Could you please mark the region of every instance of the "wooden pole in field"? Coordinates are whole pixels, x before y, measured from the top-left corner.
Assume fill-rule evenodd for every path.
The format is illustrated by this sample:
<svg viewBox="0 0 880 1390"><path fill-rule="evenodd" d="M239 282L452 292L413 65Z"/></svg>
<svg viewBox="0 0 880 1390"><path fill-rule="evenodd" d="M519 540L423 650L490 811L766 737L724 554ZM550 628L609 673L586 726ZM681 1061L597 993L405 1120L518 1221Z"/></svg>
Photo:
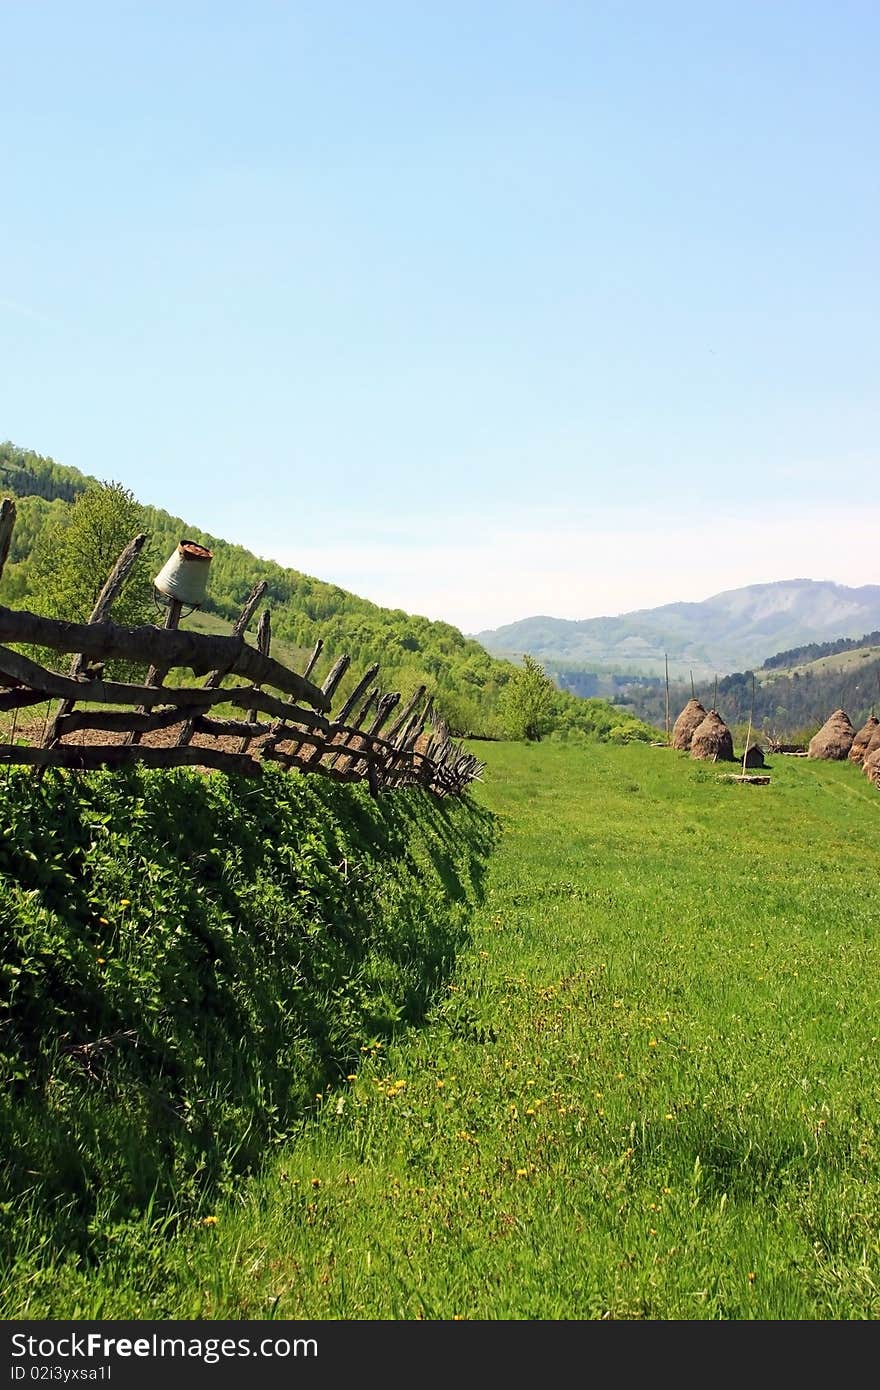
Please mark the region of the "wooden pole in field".
<svg viewBox="0 0 880 1390"><path fill-rule="evenodd" d="M753 671L752 676L751 705L745 747L743 757L742 772L744 776L746 772L747 757L750 741L754 710L755 686L755 676Z"/></svg>
<svg viewBox="0 0 880 1390"><path fill-rule="evenodd" d="M665 653L665 720L666 740L668 744L670 740L670 720L669 697L669 683L668 660L668 654Z"/></svg>

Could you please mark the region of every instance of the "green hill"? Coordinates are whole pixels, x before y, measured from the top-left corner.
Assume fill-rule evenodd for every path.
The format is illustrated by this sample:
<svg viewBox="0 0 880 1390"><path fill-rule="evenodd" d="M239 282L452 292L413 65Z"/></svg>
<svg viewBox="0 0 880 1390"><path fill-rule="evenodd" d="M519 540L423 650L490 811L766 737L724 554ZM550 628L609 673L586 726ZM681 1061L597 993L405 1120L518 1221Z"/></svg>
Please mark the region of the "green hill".
<svg viewBox="0 0 880 1390"><path fill-rule="evenodd" d="M755 730L804 741L838 708L843 708L858 729L872 712L880 711L880 644L865 641L863 645L847 642L831 645L835 650L816 659L787 666L778 665L775 657L754 671L754 706L752 710L752 671L734 672L714 680L703 679L695 682L695 692L707 708L713 700L728 725L745 724L752 713ZM665 719L665 683L659 679L626 682L612 699L641 719L662 726ZM670 681L669 696L670 717L673 721L691 695L690 682Z"/></svg>
<svg viewBox="0 0 880 1390"><path fill-rule="evenodd" d="M273 652L301 670L318 639L324 643L314 676L320 681L340 654L349 654L352 664L342 695L372 662L380 662L379 682L384 690L399 690L406 699L421 684L433 695L436 709L455 736L498 737L503 732L498 699L516 671L516 663L490 655L482 645L450 624L378 606L335 585L259 557L239 545L207 533L192 522L153 506L140 506L141 528L149 533L150 561L155 574L182 538L191 538L213 551L207 599L202 609L185 620L193 629L224 631L233 622L256 582L267 581L265 604L271 609ZM0 585L0 602L26 608L34 574L53 527L65 525L78 496L100 484L99 480L8 442L0 446L0 492L16 497L17 516L10 554ZM561 734L579 733L598 738L650 737L653 733L627 712L614 711L605 701L583 700L561 691L555 699L551 727Z"/></svg>

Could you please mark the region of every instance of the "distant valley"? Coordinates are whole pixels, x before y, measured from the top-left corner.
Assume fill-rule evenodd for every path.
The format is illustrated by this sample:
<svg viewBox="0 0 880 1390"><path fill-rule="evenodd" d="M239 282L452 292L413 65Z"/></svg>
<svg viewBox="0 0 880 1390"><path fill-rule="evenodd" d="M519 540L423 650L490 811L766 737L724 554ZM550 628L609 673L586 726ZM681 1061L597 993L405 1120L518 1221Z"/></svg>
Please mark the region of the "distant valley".
<svg viewBox="0 0 880 1390"><path fill-rule="evenodd" d="M700 602L680 602L618 615L576 621L537 616L473 635L490 654L516 659L527 653L542 661L556 673L574 671L652 676L663 676L667 657L670 677L706 681L732 672L755 668L779 651L845 637L857 637L880 627L880 584L852 588L828 581L792 579L721 592Z"/></svg>

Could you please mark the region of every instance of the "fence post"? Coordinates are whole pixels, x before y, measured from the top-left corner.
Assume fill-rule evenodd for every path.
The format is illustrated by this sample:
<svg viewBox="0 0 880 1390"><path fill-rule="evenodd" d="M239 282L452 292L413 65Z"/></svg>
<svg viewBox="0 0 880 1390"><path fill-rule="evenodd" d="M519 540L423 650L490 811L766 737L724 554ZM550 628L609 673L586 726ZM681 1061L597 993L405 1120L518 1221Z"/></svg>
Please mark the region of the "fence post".
<svg viewBox="0 0 880 1390"><path fill-rule="evenodd" d="M110 611L144 546L147 539L146 533L139 533L123 550L109 574L87 621L90 626L106 621ZM60 721L72 711L76 702L72 697L62 701L51 727L47 732L42 745L47 748L54 746L59 740ZM83 672L87 659L80 653L73 658L69 671L70 678L76 678Z"/></svg>
<svg viewBox="0 0 880 1390"><path fill-rule="evenodd" d="M257 630L257 647L263 656L269 656L271 641L271 624L270 611L266 608L261 615ZM244 754L252 737L246 734L241 739L237 750L239 754ZM253 725L257 723L257 712L255 708L247 712L246 722ZM259 685L255 682L253 689L258 691Z"/></svg>
<svg viewBox="0 0 880 1390"><path fill-rule="evenodd" d="M15 502L10 498L4 498L0 504L0 579L8 556L16 515Z"/></svg>
<svg viewBox="0 0 880 1390"><path fill-rule="evenodd" d="M245 603L233 628L233 635L237 637L243 635L257 606L268 586L266 581L260 581L254 587ZM177 740L178 746L187 746L190 742L194 731L195 721L190 718L183 726ZM204 685L206 689L218 688L227 672L222 668L217 668L207 676Z"/></svg>

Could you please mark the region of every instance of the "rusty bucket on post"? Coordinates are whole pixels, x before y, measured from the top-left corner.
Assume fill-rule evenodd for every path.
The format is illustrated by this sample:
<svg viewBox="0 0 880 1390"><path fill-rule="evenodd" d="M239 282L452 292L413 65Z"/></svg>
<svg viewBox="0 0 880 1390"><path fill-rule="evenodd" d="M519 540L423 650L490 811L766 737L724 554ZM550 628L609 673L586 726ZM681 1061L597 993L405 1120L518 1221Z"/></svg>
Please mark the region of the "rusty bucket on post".
<svg viewBox="0 0 880 1390"><path fill-rule="evenodd" d="M208 575L213 552L197 543L185 539L180 541L176 549L153 580L153 584L159 599L169 603L173 601L190 608L200 607L206 595Z"/></svg>

